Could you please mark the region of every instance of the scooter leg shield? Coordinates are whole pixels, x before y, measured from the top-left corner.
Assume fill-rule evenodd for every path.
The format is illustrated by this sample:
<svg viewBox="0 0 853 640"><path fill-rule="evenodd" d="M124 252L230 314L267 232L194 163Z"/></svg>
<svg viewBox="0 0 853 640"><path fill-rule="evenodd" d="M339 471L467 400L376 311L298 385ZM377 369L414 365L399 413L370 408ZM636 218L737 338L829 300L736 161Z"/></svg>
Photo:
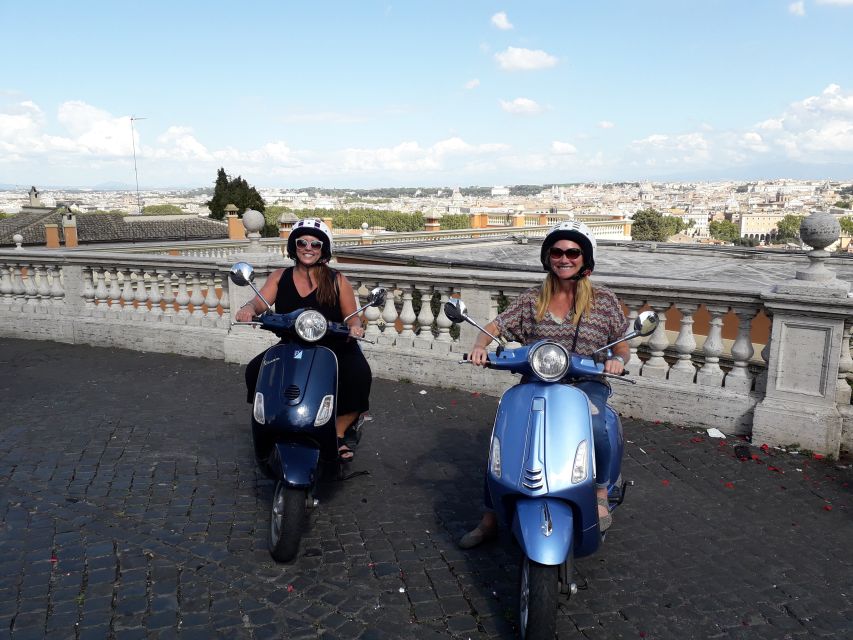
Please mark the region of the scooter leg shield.
<svg viewBox="0 0 853 640"><path fill-rule="evenodd" d="M564 501L551 498L541 498L537 499L520 499L516 504L512 530L522 549L529 559L544 565L558 565L564 562L572 547L574 520L571 507Z"/></svg>
<svg viewBox="0 0 853 640"><path fill-rule="evenodd" d="M279 474L282 481L293 487L300 488L309 488L315 483L320 454L319 449L290 443L276 443L275 452L270 464L273 472Z"/></svg>

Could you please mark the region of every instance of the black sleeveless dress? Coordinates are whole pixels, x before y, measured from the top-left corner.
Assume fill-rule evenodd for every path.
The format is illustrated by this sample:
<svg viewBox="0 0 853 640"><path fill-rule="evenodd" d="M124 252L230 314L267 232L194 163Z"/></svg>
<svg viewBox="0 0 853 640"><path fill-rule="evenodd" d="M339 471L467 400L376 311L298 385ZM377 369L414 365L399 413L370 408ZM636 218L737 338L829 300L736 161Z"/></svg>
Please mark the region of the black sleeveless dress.
<svg viewBox="0 0 853 640"><path fill-rule="evenodd" d="M335 336L327 336L318 343L332 350L338 359L338 387L337 410L338 415L356 412L366 412L369 408L369 397L372 380L372 373L368 363L361 350L357 341ZM304 297L300 296L293 280L293 268L290 267L283 272L280 279L274 305L276 313L288 313L300 308L312 308L321 312L328 321L342 322L343 316L340 307L337 286L334 305L321 305L316 296L316 289ZM255 386L264 352L251 360L246 368L247 399L248 403L253 403ZM336 278L338 273L333 271Z"/></svg>

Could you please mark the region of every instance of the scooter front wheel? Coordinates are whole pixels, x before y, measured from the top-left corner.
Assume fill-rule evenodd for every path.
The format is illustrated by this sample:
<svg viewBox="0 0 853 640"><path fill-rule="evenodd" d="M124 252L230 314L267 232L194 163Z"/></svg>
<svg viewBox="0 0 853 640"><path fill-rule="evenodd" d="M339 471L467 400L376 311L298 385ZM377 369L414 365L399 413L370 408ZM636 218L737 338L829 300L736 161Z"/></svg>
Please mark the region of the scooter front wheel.
<svg viewBox="0 0 853 640"><path fill-rule="evenodd" d="M522 559L520 570L519 607L519 628L521 640L553 640L556 633L556 618L558 591L558 567L540 564L532 561L525 554Z"/></svg>
<svg viewBox="0 0 853 640"><path fill-rule="evenodd" d="M278 562L286 562L292 560L297 554L306 519L307 511L306 503L308 494L306 490L290 488L283 481L277 481L272 503L270 527L269 548L271 556Z"/></svg>

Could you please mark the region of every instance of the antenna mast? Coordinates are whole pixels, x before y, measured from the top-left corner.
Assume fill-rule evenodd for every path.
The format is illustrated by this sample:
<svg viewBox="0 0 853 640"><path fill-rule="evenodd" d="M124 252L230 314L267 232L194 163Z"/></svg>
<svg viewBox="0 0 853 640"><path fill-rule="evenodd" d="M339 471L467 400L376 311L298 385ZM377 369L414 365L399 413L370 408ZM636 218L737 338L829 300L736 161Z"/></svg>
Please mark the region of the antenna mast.
<svg viewBox="0 0 853 640"><path fill-rule="evenodd" d="M130 116L130 120L132 133L132 143L134 163L134 168L136 183L137 205L138 209L137 213L141 215L143 211L142 208L139 187L137 164L135 148L135 134L133 122L137 120L144 120L148 118L140 117Z"/></svg>

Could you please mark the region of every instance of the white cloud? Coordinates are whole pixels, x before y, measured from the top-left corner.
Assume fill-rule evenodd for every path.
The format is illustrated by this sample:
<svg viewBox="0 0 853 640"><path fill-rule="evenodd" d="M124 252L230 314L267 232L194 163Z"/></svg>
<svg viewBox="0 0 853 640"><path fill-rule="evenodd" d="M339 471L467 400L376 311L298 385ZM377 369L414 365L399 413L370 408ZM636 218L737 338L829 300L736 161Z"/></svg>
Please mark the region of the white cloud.
<svg viewBox="0 0 853 640"><path fill-rule="evenodd" d="M502 69L508 71L522 71L543 69L554 67L558 62L557 58L541 50L532 50L523 48L509 47L504 51L495 54L495 58Z"/></svg>
<svg viewBox="0 0 853 640"><path fill-rule="evenodd" d="M558 155L569 155L574 154L578 151L575 146L567 142L553 141L551 145L551 150L553 154Z"/></svg>
<svg viewBox="0 0 853 640"><path fill-rule="evenodd" d="M464 88L470 90L476 88L480 86L480 82L479 79L474 78L465 83Z"/></svg>
<svg viewBox="0 0 853 640"><path fill-rule="evenodd" d="M805 16L805 5L804 1L800 0L795 2L790 3L788 7L789 12L793 15L800 16Z"/></svg>
<svg viewBox="0 0 853 640"><path fill-rule="evenodd" d="M491 23L497 28L501 30L509 30L513 29L513 25L509 21L506 13L502 11L495 14L491 17Z"/></svg>
<svg viewBox="0 0 853 640"><path fill-rule="evenodd" d="M605 129L610 129L615 127L615 125L612 121L603 120L598 123L598 128Z"/></svg>
<svg viewBox="0 0 853 640"><path fill-rule="evenodd" d="M543 111L542 107L535 101L527 98L520 97L510 101L499 100L502 109L507 112L518 115L537 115Z"/></svg>

